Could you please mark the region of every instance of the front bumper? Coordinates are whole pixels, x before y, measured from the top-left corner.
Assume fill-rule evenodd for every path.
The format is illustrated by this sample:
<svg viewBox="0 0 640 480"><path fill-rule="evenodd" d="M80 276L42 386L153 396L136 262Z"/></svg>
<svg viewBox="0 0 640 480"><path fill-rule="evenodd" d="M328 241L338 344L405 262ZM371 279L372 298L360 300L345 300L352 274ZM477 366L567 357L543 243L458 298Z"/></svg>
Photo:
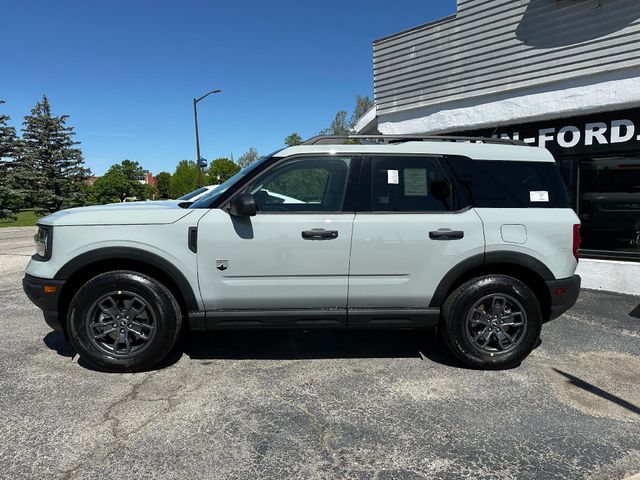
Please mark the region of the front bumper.
<svg viewBox="0 0 640 480"><path fill-rule="evenodd" d="M575 275L571 277L563 279L548 281L545 282L549 291L551 301L550 308L550 315L548 320L550 320L558 317L575 305L580 291L581 279L579 275Z"/></svg>
<svg viewBox="0 0 640 480"><path fill-rule="evenodd" d="M58 305L59 296L65 281L40 278L27 274L23 279L23 289L28 298L39 308L43 311L44 318L47 324L55 330L63 330L62 322L59 318ZM55 287L55 291L50 293L45 293L44 286L51 287Z"/></svg>

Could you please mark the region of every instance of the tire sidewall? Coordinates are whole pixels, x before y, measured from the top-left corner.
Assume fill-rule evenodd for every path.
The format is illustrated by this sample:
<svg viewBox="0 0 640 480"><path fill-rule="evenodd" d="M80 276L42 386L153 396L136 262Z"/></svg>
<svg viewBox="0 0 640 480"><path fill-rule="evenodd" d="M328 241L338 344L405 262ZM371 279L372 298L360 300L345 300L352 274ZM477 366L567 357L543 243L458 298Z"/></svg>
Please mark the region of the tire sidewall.
<svg viewBox="0 0 640 480"><path fill-rule="evenodd" d="M464 284L455 292L444 319L448 344L458 358L469 365L479 368L498 369L516 366L529 355L541 335L542 317L539 302L530 288L522 282L512 277L493 275L472 280ZM527 323L523 338L515 348L504 354L493 354L477 350L471 342L466 333L468 313L478 300L488 295L497 293L506 294L516 299L522 306L527 316Z"/></svg>
<svg viewBox="0 0 640 480"><path fill-rule="evenodd" d="M171 350L176 341L180 323L180 312L172 295L164 286L152 278L140 273L125 271L116 271L99 275L90 280L81 287L74 297L70 306L67 325L71 342L82 358L98 370L123 372L146 370L161 361ZM87 315L97 299L105 295L118 290L128 291L142 297L149 305L155 316L157 330L149 346L137 355L129 358L121 358L110 354L100 349L89 340L86 327Z"/></svg>

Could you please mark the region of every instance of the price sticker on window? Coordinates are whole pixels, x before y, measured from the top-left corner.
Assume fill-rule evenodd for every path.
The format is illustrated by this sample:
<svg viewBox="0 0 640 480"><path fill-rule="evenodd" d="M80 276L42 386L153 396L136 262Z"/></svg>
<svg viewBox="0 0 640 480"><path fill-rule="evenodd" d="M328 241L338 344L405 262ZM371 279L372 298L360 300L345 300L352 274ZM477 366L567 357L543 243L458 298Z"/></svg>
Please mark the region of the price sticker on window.
<svg viewBox="0 0 640 480"><path fill-rule="evenodd" d="M530 191L530 201L533 202L549 202L549 196L548 191Z"/></svg>
<svg viewBox="0 0 640 480"><path fill-rule="evenodd" d="M398 170L388 170L387 173L388 177L387 180L388 184L399 184L399 175Z"/></svg>

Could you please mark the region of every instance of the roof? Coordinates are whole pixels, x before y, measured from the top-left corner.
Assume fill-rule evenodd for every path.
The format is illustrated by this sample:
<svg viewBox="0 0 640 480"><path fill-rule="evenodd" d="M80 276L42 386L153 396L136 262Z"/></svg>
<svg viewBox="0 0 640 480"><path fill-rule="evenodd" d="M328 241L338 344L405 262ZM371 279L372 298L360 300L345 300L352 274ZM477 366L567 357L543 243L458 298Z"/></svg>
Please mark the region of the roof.
<svg viewBox="0 0 640 480"><path fill-rule="evenodd" d="M333 143L323 143L305 144L286 148L278 152L275 156L280 157L303 154L327 154L331 155L352 154L386 154L455 155L464 156L478 160L498 160L551 162L555 159L547 149L523 145L516 145L494 139L484 139L488 142L496 141L498 143L478 143L481 139L474 141L445 141L432 139L421 140L408 138L404 141L395 143L357 144L343 144L337 140Z"/></svg>

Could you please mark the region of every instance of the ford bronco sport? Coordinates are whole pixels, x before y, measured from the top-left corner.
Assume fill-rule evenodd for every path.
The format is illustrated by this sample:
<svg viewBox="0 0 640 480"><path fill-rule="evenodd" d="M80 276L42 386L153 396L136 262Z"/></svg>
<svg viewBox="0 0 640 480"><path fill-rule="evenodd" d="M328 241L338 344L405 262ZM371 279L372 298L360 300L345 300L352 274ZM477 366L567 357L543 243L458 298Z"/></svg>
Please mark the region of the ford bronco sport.
<svg viewBox="0 0 640 480"><path fill-rule="evenodd" d="M378 136L320 137L261 158L195 203L147 202L76 208L58 212L39 220L35 254L27 267L23 290L40 309L50 327L61 330L84 360L104 371L136 371L152 368L171 351L184 323L192 330L267 328L411 328L417 330L436 327L447 348L461 361L476 368L508 368L521 362L537 344L543 323L562 314L576 302L581 280L575 273L578 260L579 219L568 206L567 193L552 155L546 150L507 140L449 137Z"/></svg>

